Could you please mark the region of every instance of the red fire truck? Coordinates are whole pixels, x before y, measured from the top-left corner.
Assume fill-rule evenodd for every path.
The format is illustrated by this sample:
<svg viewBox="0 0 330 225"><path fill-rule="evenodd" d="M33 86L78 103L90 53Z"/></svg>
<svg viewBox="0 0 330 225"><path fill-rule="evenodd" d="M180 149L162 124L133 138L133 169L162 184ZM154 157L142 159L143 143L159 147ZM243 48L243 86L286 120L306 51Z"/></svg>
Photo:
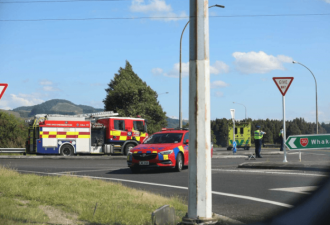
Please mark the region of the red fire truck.
<svg viewBox="0 0 330 225"><path fill-rule="evenodd" d="M141 143L148 137L146 122L143 118L117 117L118 113L108 112L104 112L76 115L38 114L30 124L28 131L28 139L26 143L26 152L40 154L59 154L65 156L70 156L78 154L112 154L119 153L127 155L130 149Z"/></svg>

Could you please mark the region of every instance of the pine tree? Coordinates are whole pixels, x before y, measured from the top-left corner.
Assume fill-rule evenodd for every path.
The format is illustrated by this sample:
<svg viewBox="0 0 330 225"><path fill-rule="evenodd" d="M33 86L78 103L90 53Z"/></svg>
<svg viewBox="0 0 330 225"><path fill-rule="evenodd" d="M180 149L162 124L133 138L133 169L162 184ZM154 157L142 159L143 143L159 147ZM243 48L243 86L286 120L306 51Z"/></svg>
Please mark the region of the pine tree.
<svg viewBox="0 0 330 225"><path fill-rule="evenodd" d="M130 63L127 60L126 63L125 68L120 68L118 72L110 82L107 89L104 90L107 92L106 98L103 101L105 105L105 111L113 111L119 113L120 116L125 117L135 117L139 115L143 118L147 119L148 133L151 134L160 130L167 125L166 114L163 110L157 99L159 95L149 86L134 72Z"/></svg>

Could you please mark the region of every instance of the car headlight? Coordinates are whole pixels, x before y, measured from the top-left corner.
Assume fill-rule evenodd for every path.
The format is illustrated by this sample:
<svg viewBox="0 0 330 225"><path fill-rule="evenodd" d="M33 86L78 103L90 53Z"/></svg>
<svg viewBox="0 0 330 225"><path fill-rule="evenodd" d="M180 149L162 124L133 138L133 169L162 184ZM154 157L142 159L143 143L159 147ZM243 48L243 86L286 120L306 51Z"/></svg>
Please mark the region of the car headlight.
<svg viewBox="0 0 330 225"><path fill-rule="evenodd" d="M160 154L165 155L169 155L173 153L173 150L167 150L165 151L159 152Z"/></svg>

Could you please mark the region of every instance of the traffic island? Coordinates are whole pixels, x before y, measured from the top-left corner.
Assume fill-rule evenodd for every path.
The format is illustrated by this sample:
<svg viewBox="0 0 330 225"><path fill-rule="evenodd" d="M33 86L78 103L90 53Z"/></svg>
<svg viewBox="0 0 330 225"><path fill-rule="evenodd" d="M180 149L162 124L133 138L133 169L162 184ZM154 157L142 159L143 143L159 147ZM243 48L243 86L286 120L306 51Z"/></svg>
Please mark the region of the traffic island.
<svg viewBox="0 0 330 225"><path fill-rule="evenodd" d="M320 162L296 162L292 163L290 162L286 163L280 162L249 162L243 163L238 165L238 168L262 169L274 169L293 170L314 171L330 172L330 161L324 161Z"/></svg>

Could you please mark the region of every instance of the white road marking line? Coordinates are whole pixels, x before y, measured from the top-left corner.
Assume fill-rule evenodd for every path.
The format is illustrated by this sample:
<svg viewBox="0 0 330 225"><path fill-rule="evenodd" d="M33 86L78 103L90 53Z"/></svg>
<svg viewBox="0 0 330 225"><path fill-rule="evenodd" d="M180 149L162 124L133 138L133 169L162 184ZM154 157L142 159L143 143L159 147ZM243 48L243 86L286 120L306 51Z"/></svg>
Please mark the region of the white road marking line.
<svg viewBox="0 0 330 225"><path fill-rule="evenodd" d="M92 176L74 175L69 174L65 176L88 178L104 180L120 181L121 182L135 183L147 185L157 186L168 187L172 188L188 190L188 187L186 187L170 185L155 183L146 182L130 180L120 179L116 178L112 178L96 177ZM212 191L212 194L221 195L225 196L238 198L255 201L265 203L271 204L288 208L292 208L293 206L288 204L264 199L247 196L242 195L230 194L231 193L218 192ZM64 174L58 173L54 173L36 172L38 173L50 175L62 175ZM26 172L32 172L30 171L19 170L17 171Z"/></svg>
<svg viewBox="0 0 330 225"><path fill-rule="evenodd" d="M84 170L74 171L70 171L56 172L59 173L64 173L62 174L71 173L86 172L102 171L108 171L106 170L111 171L121 169L126 169L126 167L124 168L112 167L114 168L109 168L97 170Z"/></svg>
<svg viewBox="0 0 330 225"><path fill-rule="evenodd" d="M298 187L284 188L280 188L270 189L268 190L279 191L290 192L294 193L305 194L310 194L311 191L314 191L318 189L318 186L306 186L304 187Z"/></svg>
<svg viewBox="0 0 330 225"><path fill-rule="evenodd" d="M319 176L326 177L329 175L323 174L302 173L284 172L290 170L271 170L273 171L265 170L247 170L241 169L243 170L237 169L239 170L221 169L212 169L212 171L227 172L235 172L252 173L261 173L272 174L289 175L293 175L310 176Z"/></svg>
<svg viewBox="0 0 330 225"><path fill-rule="evenodd" d="M100 170L88 170L72 171L65 171L61 172L47 173L45 174L61 174L61 175L70 173L85 172L103 171L111 171L119 169L126 169L124 168L120 168L116 167L112 169L109 168ZM45 172L28 171L26 170L16 170L19 171L26 172L39 173L44 174Z"/></svg>

